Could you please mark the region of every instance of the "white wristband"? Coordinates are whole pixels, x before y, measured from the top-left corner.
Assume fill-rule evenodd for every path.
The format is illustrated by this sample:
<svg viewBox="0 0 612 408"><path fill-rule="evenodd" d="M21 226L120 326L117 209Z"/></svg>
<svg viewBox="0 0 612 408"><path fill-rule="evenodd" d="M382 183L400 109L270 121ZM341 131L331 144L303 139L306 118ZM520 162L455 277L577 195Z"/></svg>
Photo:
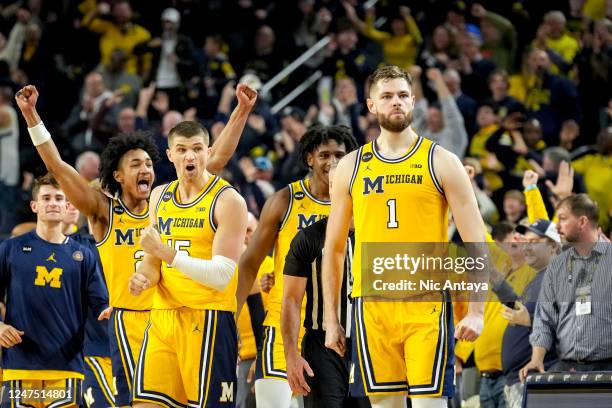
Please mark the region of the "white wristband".
<svg viewBox="0 0 612 408"><path fill-rule="evenodd" d="M51 140L51 135L45 127L42 121L33 127L27 129L30 135L32 142L34 146L38 146L50 140Z"/></svg>

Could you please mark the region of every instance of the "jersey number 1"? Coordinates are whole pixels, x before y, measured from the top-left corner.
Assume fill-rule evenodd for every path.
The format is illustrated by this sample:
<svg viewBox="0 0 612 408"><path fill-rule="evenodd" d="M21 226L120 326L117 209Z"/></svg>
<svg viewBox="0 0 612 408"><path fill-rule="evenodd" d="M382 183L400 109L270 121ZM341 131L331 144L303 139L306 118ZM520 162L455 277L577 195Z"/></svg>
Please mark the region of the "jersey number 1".
<svg viewBox="0 0 612 408"><path fill-rule="evenodd" d="M387 201L387 205L389 209L389 215L387 224L387 228L398 228L397 216L396 207L396 199L390 199Z"/></svg>

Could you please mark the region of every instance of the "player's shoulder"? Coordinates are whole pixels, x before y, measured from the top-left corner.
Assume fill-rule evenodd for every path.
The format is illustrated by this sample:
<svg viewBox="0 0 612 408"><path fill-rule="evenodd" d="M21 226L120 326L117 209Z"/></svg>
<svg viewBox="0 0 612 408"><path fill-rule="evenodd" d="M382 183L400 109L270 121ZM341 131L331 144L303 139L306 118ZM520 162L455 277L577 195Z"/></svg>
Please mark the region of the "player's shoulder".
<svg viewBox="0 0 612 408"><path fill-rule="evenodd" d="M346 166L351 167L355 165L358 156L362 146L348 153L339 161L338 166Z"/></svg>
<svg viewBox="0 0 612 408"><path fill-rule="evenodd" d="M436 174L438 174L442 176L447 175L453 175L459 168L463 169L463 165L460 158L454 153L450 151L438 144L435 144L433 151L433 166Z"/></svg>
<svg viewBox="0 0 612 408"><path fill-rule="evenodd" d="M171 182L163 184L154 187L149 197L151 203L153 203L159 199L161 195L168 187L171 183Z"/></svg>
<svg viewBox="0 0 612 408"><path fill-rule="evenodd" d="M279 208L277 207L283 205L286 207L289 203L292 197L292 188L290 187L290 183L274 193L267 199L266 203L270 203L274 207Z"/></svg>
<svg viewBox="0 0 612 408"><path fill-rule="evenodd" d="M171 194L166 191L172 182L167 183L163 184L154 187L149 196L149 209L155 209L162 199L162 194ZM170 195L166 196L168 197L164 197L164 199L169 199Z"/></svg>
<svg viewBox="0 0 612 408"><path fill-rule="evenodd" d="M227 184L218 191L216 199L217 203L216 202L215 208L229 207L233 210L237 206L246 208L246 202L243 196L230 184Z"/></svg>
<svg viewBox="0 0 612 408"><path fill-rule="evenodd" d="M93 252L91 248L85 243L78 240L73 237L67 237L66 247L67 251L72 253L75 260L78 261L85 259L94 259ZM79 251L82 256L82 258L78 255Z"/></svg>
<svg viewBox="0 0 612 408"><path fill-rule="evenodd" d="M24 234L4 240L4 241L0 242L0 252L9 252L15 247L19 245L23 245L27 240L26 235L30 235L31 233L29 232Z"/></svg>

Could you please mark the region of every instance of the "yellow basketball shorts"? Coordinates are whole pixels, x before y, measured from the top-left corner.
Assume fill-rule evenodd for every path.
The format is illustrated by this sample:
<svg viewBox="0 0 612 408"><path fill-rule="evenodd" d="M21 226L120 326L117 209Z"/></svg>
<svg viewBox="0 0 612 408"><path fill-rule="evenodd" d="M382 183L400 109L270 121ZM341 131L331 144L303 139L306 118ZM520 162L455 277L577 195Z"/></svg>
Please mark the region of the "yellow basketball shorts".
<svg viewBox="0 0 612 408"><path fill-rule="evenodd" d="M54 380L13 380L4 382L1 408L23 408L27 407L40 408L55 408L76 407L80 405L82 401L82 397L81 380L76 378L65 378Z"/></svg>
<svg viewBox="0 0 612 408"><path fill-rule="evenodd" d="M87 356L85 359L85 378L83 381L83 398L85 405L89 408L106 408L115 406L115 398L116 388L112 373L112 365L110 357Z"/></svg>
<svg viewBox="0 0 612 408"><path fill-rule="evenodd" d="M370 301L357 297L354 307L354 320L351 332L352 348L353 352L349 374L350 394L357 397L375 395L407 394L411 397L429 397L444 396L451 397L454 393L454 341L452 303L448 301L396 302Z"/></svg>
<svg viewBox="0 0 612 408"><path fill-rule="evenodd" d="M237 332L233 313L227 311L201 310L182 308L170 310L152 310L149 323L146 330L136 372L134 394L134 401L147 402L173 408L186 407L226 407L235 406L234 398L236 390L237 350Z"/></svg>
<svg viewBox="0 0 612 408"><path fill-rule="evenodd" d="M109 320L109 341L112 363L112 373L115 379L116 385L116 391L115 402L117 406L123 406L130 405L131 401L133 385L133 380L145 330L148 324L150 311L134 311L122 309L114 309Z"/></svg>
<svg viewBox="0 0 612 408"><path fill-rule="evenodd" d="M272 326L265 326L264 339L262 349L258 351L255 370L255 380L262 379L272 379L287 380L286 369L286 360L284 352L284 344L280 329ZM298 350L301 350L302 339L305 333L305 329L301 326L298 341Z"/></svg>

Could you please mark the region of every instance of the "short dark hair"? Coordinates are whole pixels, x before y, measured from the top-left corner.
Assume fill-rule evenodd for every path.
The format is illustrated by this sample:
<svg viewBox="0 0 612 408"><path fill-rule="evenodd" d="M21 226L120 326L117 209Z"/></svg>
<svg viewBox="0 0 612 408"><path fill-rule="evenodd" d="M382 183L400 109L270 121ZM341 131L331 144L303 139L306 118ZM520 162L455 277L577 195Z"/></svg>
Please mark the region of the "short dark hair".
<svg viewBox="0 0 612 408"><path fill-rule="evenodd" d="M577 217L586 216L590 223L595 226L598 225L599 215L599 205L585 193L581 193L567 197L560 201L558 208L566 205L572 214Z"/></svg>
<svg viewBox="0 0 612 408"><path fill-rule="evenodd" d="M555 146L547 148L543 151L543 155L548 157L554 164L556 166L560 165L560 163L564 161L570 163L571 161L571 155L567 150L562 147L558 146Z"/></svg>
<svg viewBox="0 0 612 408"><path fill-rule="evenodd" d="M202 125L198 122L194 121L184 121L179 123L169 131L168 140L169 146L175 136L181 136L186 138L190 138L196 136L203 136L205 140L205 144L209 145L210 136L208 130Z"/></svg>
<svg viewBox="0 0 612 408"><path fill-rule="evenodd" d="M32 189L32 200L36 201L39 192L41 187L46 185L50 185L55 188L61 189L58 182L50 172L44 175L37 177L34 181Z"/></svg>
<svg viewBox="0 0 612 408"><path fill-rule="evenodd" d="M102 187L112 194L122 191L120 185L113 176L113 172L117 170L121 159L128 151L136 149L142 149L149 155L154 164L160 159L159 151L149 135L143 132L134 132L132 133L124 133L110 139L107 145L101 154L100 167L100 181Z"/></svg>
<svg viewBox="0 0 612 408"><path fill-rule="evenodd" d="M405 80L411 88L413 81L410 74L405 70L397 66L393 65L386 65L375 70L368 78L369 87L370 91L378 82L382 81L386 81L399 78Z"/></svg>
<svg viewBox="0 0 612 408"><path fill-rule="evenodd" d="M495 241L501 241L509 234L515 231L516 226L512 223L508 221L501 221L492 228L491 235Z"/></svg>
<svg viewBox="0 0 612 408"><path fill-rule="evenodd" d="M308 154L312 153L318 147L323 144L327 143L331 140L335 140L340 145L344 145L347 153L355 150L358 146L357 142L352 133L352 131L349 127L341 125L334 125L328 126L318 125L314 125L308 128L308 129L299 142L300 148L301 158L304 165L307 166L307 160Z"/></svg>

